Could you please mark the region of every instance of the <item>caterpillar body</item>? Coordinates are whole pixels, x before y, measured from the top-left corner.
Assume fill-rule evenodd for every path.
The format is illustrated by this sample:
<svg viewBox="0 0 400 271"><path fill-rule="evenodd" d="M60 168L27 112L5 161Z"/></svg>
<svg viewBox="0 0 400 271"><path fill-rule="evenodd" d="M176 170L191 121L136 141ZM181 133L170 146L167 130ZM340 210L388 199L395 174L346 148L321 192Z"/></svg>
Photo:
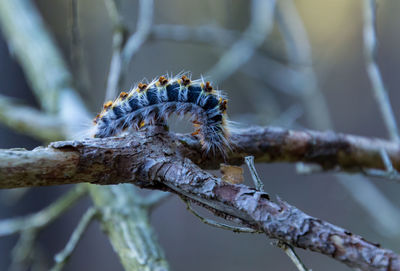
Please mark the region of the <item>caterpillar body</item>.
<svg viewBox="0 0 400 271"><path fill-rule="evenodd" d="M227 125L228 121L226 112L227 108L227 100L224 94L219 90L214 89L209 82L205 82L201 79L192 81L188 76L184 75L170 78L162 76L154 80L149 84L140 83L129 92L121 92L118 98L114 101L110 101L104 104L103 111L97 115L94 121L95 126L94 137L101 138L113 136L130 129L137 130L146 124L165 123L166 119L174 112L181 116L189 113L190 119L197 131L192 134L198 136L205 152L220 152L224 157L229 147L229 134Z"/></svg>

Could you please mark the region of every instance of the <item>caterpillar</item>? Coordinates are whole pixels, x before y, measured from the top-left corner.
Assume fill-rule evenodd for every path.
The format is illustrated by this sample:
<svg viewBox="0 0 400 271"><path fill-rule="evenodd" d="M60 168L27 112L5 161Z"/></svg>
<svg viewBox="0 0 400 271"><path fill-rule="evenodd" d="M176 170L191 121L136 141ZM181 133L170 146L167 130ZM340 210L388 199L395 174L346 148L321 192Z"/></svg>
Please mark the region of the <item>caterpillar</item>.
<svg viewBox="0 0 400 271"><path fill-rule="evenodd" d="M165 123L166 119L174 112L181 116L188 114L196 130L192 135L199 137L202 147L206 154L210 152L215 154L218 152L225 156L226 152L229 148L229 137L227 112L227 99L223 93L219 90L214 89L209 82L205 82L201 79L192 81L188 76L184 75L174 77L162 76L148 84L142 83L137 84L130 92L121 92L118 98L113 101L106 102L101 113L97 115L93 121L95 125L94 133L94 137L101 138L117 135L129 129L138 130L146 124Z"/></svg>

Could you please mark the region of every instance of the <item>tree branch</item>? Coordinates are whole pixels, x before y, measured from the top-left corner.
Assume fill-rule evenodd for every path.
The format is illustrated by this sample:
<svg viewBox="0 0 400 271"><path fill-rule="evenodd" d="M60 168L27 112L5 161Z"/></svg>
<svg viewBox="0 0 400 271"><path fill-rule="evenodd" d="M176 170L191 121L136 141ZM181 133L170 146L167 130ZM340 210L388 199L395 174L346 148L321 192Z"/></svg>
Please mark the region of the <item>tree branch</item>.
<svg viewBox="0 0 400 271"><path fill-rule="evenodd" d="M140 187L154 189L170 191L186 198L210 210L216 215L254 229L262 231L270 237L276 239L281 240L293 246L318 252L327 255L352 267L368 270L400 270L400 256L389 250L381 248L377 245L366 241L361 237L329 223L312 217L283 201L279 199L274 203L267 194L243 185L234 185L226 183L202 170L188 159L181 155L171 142L175 141L174 135L166 133L158 126L151 130L136 133L134 139L130 137L120 138L110 138L84 141L60 142L52 144L53 152L72 153L79 156L76 166L77 180L84 180L102 184L107 184L121 182L130 182ZM84 178L79 179L79 174L92 173ZM70 176L66 178L71 182L76 177ZM110 200L112 197L104 197Z"/></svg>
<svg viewBox="0 0 400 271"><path fill-rule="evenodd" d="M158 244L156 236L151 225L147 206L139 204L142 200L134 186L129 184L114 186L91 186L90 192L95 205L100 212L99 218L102 224L103 229L107 234L112 245L119 257L122 264L126 270L143 270L148 271L153 270L164 271L168 271L169 269L163 250Z"/></svg>
<svg viewBox="0 0 400 271"><path fill-rule="evenodd" d="M63 139L62 129L59 128L62 127L60 119L52 115L44 113L32 107L20 104L14 99L0 95L0 122L17 131L48 142Z"/></svg>
<svg viewBox="0 0 400 271"><path fill-rule="evenodd" d="M14 188L18 187L56 185L85 182L103 184L113 184L133 181L134 177L129 171L122 173L123 163L132 164L142 150L140 144L151 146L161 140L169 146L178 146L179 155L189 158L202 168L207 169L214 169L225 160L219 156L204 157L200 144L194 136L170 134L166 139L161 139L159 135L152 135L150 131L145 132L141 131L126 137L119 137L78 141L55 142L46 148L41 147L30 151L20 149L0 150L0 188ZM243 157L251 155L255 156L256 162L299 162L316 163L326 170L340 167L340 169L353 172L367 168L386 168L381 156L381 149L385 150L392 162L394 168L400 168L400 146L395 143L383 140L340 134L336 134L332 132L296 131L278 128L264 127L254 127L242 131L240 134L233 134L232 139L234 152L230 154L226 162L233 164L243 164Z"/></svg>
<svg viewBox="0 0 400 271"><path fill-rule="evenodd" d="M220 82L226 79L230 76L252 57L255 52L263 43L270 33L273 27L273 22L275 6L275 0L253 0L251 3L251 20L248 27L244 32L241 38L232 45L212 68L205 74L211 77L216 82Z"/></svg>

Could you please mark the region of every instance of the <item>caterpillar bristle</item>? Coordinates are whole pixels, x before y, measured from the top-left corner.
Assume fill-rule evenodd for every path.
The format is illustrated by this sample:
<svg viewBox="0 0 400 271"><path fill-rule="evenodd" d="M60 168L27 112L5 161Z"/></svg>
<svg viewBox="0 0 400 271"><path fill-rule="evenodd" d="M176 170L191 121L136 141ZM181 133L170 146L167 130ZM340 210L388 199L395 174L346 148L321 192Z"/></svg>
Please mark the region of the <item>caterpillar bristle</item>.
<svg viewBox="0 0 400 271"><path fill-rule="evenodd" d="M182 83L184 86L188 86L189 85L191 81L187 76L184 75L181 77Z"/></svg>
<svg viewBox="0 0 400 271"><path fill-rule="evenodd" d="M123 100L127 98L129 94L125 92L121 92L119 95L119 97L122 101Z"/></svg>
<svg viewBox="0 0 400 271"><path fill-rule="evenodd" d="M227 107L227 100L222 100L219 105L219 108L222 113L226 113Z"/></svg>
<svg viewBox="0 0 400 271"><path fill-rule="evenodd" d="M205 88L205 91L209 93L212 92L213 88L210 83L211 82L207 81L204 88Z"/></svg>
<svg viewBox="0 0 400 271"><path fill-rule="evenodd" d="M113 104L113 102L111 101L106 102L103 106L103 109L106 110L108 110Z"/></svg>
<svg viewBox="0 0 400 271"><path fill-rule="evenodd" d="M187 74L181 74L175 77L161 76L148 84L140 83L129 92L121 92L118 97L114 102L110 101L105 103L103 107L103 111L93 120L95 127L94 137L104 137L113 136L130 129L137 130L146 125L160 124L165 124L165 122L172 113L176 113L180 117L186 114L191 114L190 120L195 128L195 130L192 135L198 137L205 153L220 154L225 157L230 148L228 122L226 113L227 107L227 99L221 91L214 89L208 81L204 83L203 79L195 80L191 80Z"/></svg>
<svg viewBox="0 0 400 271"><path fill-rule="evenodd" d="M148 87L148 85L143 83L139 83L138 86L139 91L142 92Z"/></svg>
<svg viewBox="0 0 400 271"><path fill-rule="evenodd" d="M160 76L158 80L158 81L162 87L163 86L166 85L168 83L168 79L163 76Z"/></svg>

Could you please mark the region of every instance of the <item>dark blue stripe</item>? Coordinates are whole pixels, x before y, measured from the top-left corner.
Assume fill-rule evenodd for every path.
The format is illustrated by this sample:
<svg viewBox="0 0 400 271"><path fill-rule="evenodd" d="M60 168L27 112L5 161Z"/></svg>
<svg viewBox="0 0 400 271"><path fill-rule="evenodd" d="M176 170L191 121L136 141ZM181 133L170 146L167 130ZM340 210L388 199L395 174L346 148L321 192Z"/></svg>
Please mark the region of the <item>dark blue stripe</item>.
<svg viewBox="0 0 400 271"><path fill-rule="evenodd" d="M158 90L155 89L148 89L146 94L147 96L147 100L148 98L149 105L151 105L159 103L156 91Z"/></svg>
<svg viewBox="0 0 400 271"><path fill-rule="evenodd" d="M174 83L169 85L166 87L168 97L168 101L171 102L177 102L178 100L178 98L180 86L178 83Z"/></svg>
<svg viewBox="0 0 400 271"><path fill-rule="evenodd" d="M130 108L131 106L131 111L135 111L140 108L139 102L137 98L131 97L128 101Z"/></svg>
<svg viewBox="0 0 400 271"><path fill-rule="evenodd" d="M116 119L117 119L121 118L124 114L124 113L120 105L119 106L115 106L112 108L114 115L115 113Z"/></svg>
<svg viewBox="0 0 400 271"><path fill-rule="evenodd" d="M204 105L203 104L203 109L207 111L207 110L214 109L219 103L216 97L212 96L213 95L208 95L206 99L207 99Z"/></svg>

